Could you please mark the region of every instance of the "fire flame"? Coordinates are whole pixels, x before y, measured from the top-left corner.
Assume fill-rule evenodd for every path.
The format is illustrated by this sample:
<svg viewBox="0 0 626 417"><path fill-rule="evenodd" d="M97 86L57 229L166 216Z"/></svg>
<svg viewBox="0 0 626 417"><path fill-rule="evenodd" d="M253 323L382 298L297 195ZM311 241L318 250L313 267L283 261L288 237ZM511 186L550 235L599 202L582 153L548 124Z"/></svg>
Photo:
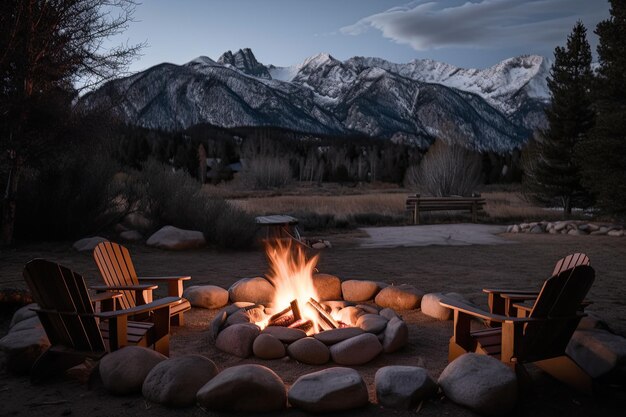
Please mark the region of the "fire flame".
<svg viewBox="0 0 626 417"><path fill-rule="evenodd" d="M313 327L307 334L315 333L320 330L319 317L315 310L309 303L310 298L318 299L317 291L313 283L313 274L320 255L314 256L308 260L302 246L277 240L267 245L266 252L269 264L270 271L266 276L276 289L274 298L272 302L273 311L277 312L289 307L292 300L297 300L299 309L303 320L311 320ZM266 327L271 316L267 314L264 319L256 323L261 329Z"/></svg>

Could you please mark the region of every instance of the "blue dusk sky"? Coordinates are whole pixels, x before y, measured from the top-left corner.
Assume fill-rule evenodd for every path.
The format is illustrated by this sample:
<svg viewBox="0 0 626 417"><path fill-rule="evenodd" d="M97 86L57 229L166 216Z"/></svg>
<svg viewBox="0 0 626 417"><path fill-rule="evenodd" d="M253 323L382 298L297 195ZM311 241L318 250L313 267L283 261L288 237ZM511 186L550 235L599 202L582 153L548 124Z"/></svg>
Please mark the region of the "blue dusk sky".
<svg viewBox="0 0 626 417"><path fill-rule="evenodd" d="M139 71L163 62L182 64L202 55L216 59L225 51L249 47L261 63L286 66L298 63L310 56L324 51L341 60L356 56L374 56L401 63L417 58L430 58L466 68L485 68L509 57L525 54L537 54L552 58L555 46L565 44L567 36L578 19L588 28L588 37L595 55L597 37L593 32L597 23L609 16L609 2L604 0L419 0L410 2L382 0L144 0L136 9L135 20L124 33L110 42L148 43L141 55L131 66L130 71Z"/></svg>

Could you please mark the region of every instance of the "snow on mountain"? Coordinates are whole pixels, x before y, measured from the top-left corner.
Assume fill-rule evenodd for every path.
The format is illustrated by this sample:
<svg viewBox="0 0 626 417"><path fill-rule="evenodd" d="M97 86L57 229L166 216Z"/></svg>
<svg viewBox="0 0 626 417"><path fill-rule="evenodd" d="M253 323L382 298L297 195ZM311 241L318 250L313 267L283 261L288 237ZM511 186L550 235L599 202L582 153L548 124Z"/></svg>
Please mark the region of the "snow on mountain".
<svg viewBox="0 0 626 417"><path fill-rule="evenodd" d="M533 55L507 59L487 69L465 69L432 60L414 60L405 64L397 64L378 58L353 57L343 62L335 60L326 60L322 62L318 59L314 59L315 65L309 65L307 59L300 65L300 69L290 81L311 86L328 95L335 97L346 90L360 72L370 68L379 68L417 81L440 84L479 95L490 104L509 116L517 117L513 114L523 107L526 99L546 103L549 98L549 92L546 79L549 74L550 63L542 57ZM535 127L528 124L527 128L531 129Z"/></svg>
<svg viewBox="0 0 626 417"><path fill-rule="evenodd" d="M354 57L342 62L327 54L318 54L290 67L266 66L257 61L251 50L246 48L233 53L227 50L217 61L201 56L183 65L162 64L129 77L111 81L98 90L83 97L82 105L94 107L115 102L118 114L127 122L147 127L172 130L185 129L199 123L208 123L223 127L250 126L274 126L314 134L359 133L427 147L436 136L452 141L463 140L463 145L477 150L505 152L520 146L528 137L531 130L545 122L543 111L548 94L545 80L550 65L539 56L525 56L509 59L487 69L463 69L431 60L414 60L405 64L395 64L379 58Z"/></svg>

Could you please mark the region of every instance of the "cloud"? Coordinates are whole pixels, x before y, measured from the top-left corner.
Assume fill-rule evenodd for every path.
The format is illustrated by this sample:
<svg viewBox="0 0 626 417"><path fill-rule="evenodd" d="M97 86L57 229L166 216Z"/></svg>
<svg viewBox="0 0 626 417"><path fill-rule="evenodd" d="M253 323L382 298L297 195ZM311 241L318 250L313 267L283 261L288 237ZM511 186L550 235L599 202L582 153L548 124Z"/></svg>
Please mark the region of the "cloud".
<svg viewBox="0 0 626 417"><path fill-rule="evenodd" d="M608 1L604 0L435 0L419 0L366 17L351 25L340 28L340 32L346 35L358 36L372 29L378 29L383 36L401 44L407 44L417 51L450 47L495 48L547 44L551 47L563 41L577 20L581 19L587 26L589 36L593 31L595 24L608 16Z"/></svg>

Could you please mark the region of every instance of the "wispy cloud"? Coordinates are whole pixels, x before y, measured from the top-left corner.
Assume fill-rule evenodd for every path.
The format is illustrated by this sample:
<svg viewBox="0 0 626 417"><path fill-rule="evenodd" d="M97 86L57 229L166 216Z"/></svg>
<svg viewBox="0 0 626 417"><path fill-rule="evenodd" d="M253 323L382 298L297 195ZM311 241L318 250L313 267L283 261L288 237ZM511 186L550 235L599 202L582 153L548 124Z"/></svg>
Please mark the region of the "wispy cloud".
<svg viewBox="0 0 626 417"><path fill-rule="evenodd" d="M582 19L591 34L595 24L608 16L608 1L604 0L435 0L419 0L366 17L353 24L340 29L342 34L358 36L373 28L379 30L383 36L401 44L407 44L419 51L440 48L455 47L494 48L543 44L555 45L561 42L577 20Z"/></svg>

